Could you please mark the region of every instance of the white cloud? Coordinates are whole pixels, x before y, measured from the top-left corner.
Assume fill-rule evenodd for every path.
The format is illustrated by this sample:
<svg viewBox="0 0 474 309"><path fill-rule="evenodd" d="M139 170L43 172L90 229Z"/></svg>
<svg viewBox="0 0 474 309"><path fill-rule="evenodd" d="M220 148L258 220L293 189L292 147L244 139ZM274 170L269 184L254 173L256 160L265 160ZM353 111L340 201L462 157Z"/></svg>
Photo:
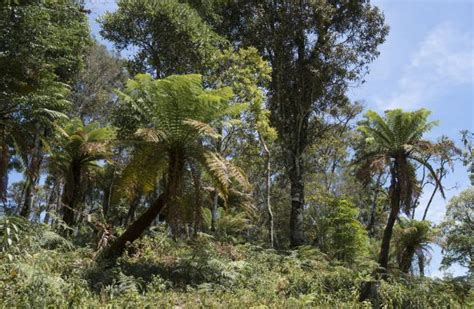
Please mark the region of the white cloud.
<svg viewBox="0 0 474 309"><path fill-rule="evenodd" d="M419 45L417 50L411 58L410 63L403 69L401 78L399 79L396 91L387 97L375 99L377 106L382 109L397 108L411 109L427 105L437 96L443 93L450 87L461 85L472 85L474 78L474 54L472 33L461 31L449 23L443 23L434 28Z"/></svg>

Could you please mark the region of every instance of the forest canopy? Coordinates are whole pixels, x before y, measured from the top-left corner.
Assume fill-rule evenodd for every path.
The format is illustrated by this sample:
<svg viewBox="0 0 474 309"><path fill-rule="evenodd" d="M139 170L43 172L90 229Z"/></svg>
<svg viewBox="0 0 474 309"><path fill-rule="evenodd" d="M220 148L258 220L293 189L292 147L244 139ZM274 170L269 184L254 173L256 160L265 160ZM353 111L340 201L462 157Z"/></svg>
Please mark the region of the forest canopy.
<svg viewBox="0 0 474 309"><path fill-rule="evenodd" d="M473 133L465 129L455 140L444 136L430 138L438 122L428 109L374 111L349 97L350 88L362 86L390 31L383 12L369 1L238 1L117 0L117 9L97 18L103 42L92 36L85 2L72 0L56 1L7 1L0 6L0 307L187 307L229 307L296 308L302 307L467 308L474 305L474 224L474 197L472 185L446 203L447 214L442 222L434 222L433 197L447 197L446 177L453 172L455 162L461 162L473 172ZM426 276L434 246L442 247L442 266L463 265L466 276L437 278Z"/></svg>

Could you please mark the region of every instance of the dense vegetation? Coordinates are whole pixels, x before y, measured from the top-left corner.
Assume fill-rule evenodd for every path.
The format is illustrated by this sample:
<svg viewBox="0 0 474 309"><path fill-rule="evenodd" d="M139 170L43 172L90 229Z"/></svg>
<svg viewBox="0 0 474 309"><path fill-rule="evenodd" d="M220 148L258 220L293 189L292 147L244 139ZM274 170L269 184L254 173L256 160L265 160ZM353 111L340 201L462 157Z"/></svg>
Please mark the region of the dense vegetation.
<svg viewBox="0 0 474 309"><path fill-rule="evenodd" d="M367 110L347 97L348 87L360 84L389 32L382 13L367 1L174 1L119 0L117 10L100 17L101 35L120 51L127 51L127 58L110 52L91 37L83 2L74 0L52 1L27 0L3 4L0 9L0 211L0 307L7 307L200 307L333 307L460 308L473 306L474 195L472 186L447 203L446 219L439 225L430 222L430 206L436 194L445 195L443 181L457 159L473 170L472 132L462 131L457 142L442 135L436 142L424 137L435 125L426 109L414 111L389 110L382 114ZM468 270L466 276L442 279L425 277L433 243L443 248L443 268L458 263ZM12 173L22 174L22 181L8 182ZM426 205L419 199L424 191L432 196Z"/></svg>

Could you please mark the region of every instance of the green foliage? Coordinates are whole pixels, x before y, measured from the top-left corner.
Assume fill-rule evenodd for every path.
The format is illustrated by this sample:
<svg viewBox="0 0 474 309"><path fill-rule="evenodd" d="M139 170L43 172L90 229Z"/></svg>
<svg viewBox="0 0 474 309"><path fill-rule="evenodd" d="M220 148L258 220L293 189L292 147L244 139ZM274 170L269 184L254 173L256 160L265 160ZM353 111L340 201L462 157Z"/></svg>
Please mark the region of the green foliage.
<svg viewBox="0 0 474 309"><path fill-rule="evenodd" d="M315 244L316 243L320 249L331 257L349 263L353 263L357 258L361 258L367 255L368 251L368 238L367 233L363 225L357 220L358 214L358 209L352 203L347 200L341 199L335 199L328 204L325 210L320 209L323 213L320 218L315 224L317 228Z"/></svg>
<svg viewBox="0 0 474 309"><path fill-rule="evenodd" d="M60 171L64 175L71 173L71 164L79 164L85 167L90 166L95 166L98 160L105 159L109 154L110 142L115 138L115 129L110 127L100 127L100 123L94 123L84 124L80 119L76 118L66 122L62 127L58 127L58 133L57 150L53 151L53 155L51 159L51 168L56 171Z"/></svg>
<svg viewBox="0 0 474 309"><path fill-rule="evenodd" d="M233 208L227 209L219 207L217 211L217 219L215 223L215 236L220 240L224 240L237 242L242 234L244 234L254 227L249 217L248 213L243 211L239 211ZM204 231L210 231L211 227L211 210L208 208L203 208L202 210L203 214L202 215L203 225Z"/></svg>
<svg viewBox="0 0 474 309"><path fill-rule="evenodd" d="M462 132L461 130L462 140L465 149L462 154L463 164L468 167L469 176L471 183L471 185L474 185L474 133L467 130L463 130Z"/></svg>
<svg viewBox="0 0 474 309"><path fill-rule="evenodd" d="M152 1L142 0L138 1L122 0L118 3L118 11L111 13L106 13L100 20L102 26L101 35L115 44L118 49L123 50L129 47L135 47L137 52L131 65L132 73L149 72L155 74L155 77L160 78L173 74L181 74L199 72L203 71L205 66L210 60L213 53L218 51L218 47L224 43L223 39L214 32L188 4L175 0L166 0Z"/></svg>
<svg viewBox="0 0 474 309"><path fill-rule="evenodd" d="M29 222L22 217L14 216L5 216L0 219L0 258L6 259L10 262L16 260L20 260L25 257L29 257L42 248L53 249L72 249L72 244L67 240L51 230L46 225L34 224Z"/></svg>
<svg viewBox="0 0 474 309"><path fill-rule="evenodd" d="M473 273L474 269L473 261L474 251L474 225L472 219L474 216L474 188L470 187L451 199L447 207L445 219L441 226L443 231L443 237L442 244L444 256L442 263L448 267L456 262L468 268L471 274Z"/></svg>
<svg viewBox="0 0 474 309"><path fill-rule="evenodd" d="M398 225L395 226L394 231L394 236L393 240L395 253L400 269L407 273L410 269L415 255L419 258L425 259L425 257L429 254L430 244L436 240L439 230L433 227L430 221L422 221L412 220L404 218L400 218Z"/></svg>
<svg viewBox="0 0 474 309"><path fill-rule="evenodd" d="M111 54L104 45L94 42L87 51L84 62L84 67L76 76L71 92L70 99L73 103L72 116L78 117L85 122L98 121L103 125L110 123L111 121L110 113L116 108L116 97L113 90L117 88L122 88L126 81L127 74L124 69L124 61L119 58L117 54Z"/></svg>
<svg viewBox="0 0 474 309"><path fill-rule="evenodd" d="M125 90L118 93L125 108L131 108L139 117L128 121L132 124L135 120L135 139L142 142L135 150L134 155L122 181L136 183L141 187L154 183L168 170L164 168L168 162L166 155L169 159L175 151L179 151L185 161L200 164L208 175L220 189L220 193L224 196L228 196L230 184L234 179L244 185L248 182L237 168L231 165L219 155L204 146L205 142L216 138L218 135L212 127L213 123L225 117L240 112L233 105L229 105L229 100L233 95L231 89L227 87L216 89L204 89L201 75L173 75L164 79L155 80L148 74L139 74L134 79L129 81ZM157 152L162 152L161 158L151 155ZM146 161L148 166L145 170L141 168ZM134 175L140 175L137 179Z"/></svg>
<svg viewBox="0 0 474 309"><path fill-rule="evenodd" d="M384 117L373 111L368 111L358 128L362 135L362 140L358 150L356 161L358 165L358 176L366 183L375 174L382 174L388 171L391 180L389 190L390 212L383 235L379 259L382 273L386 274L388 265L392 233L395 222L401 209L408 215L413 210L413 206L421 192L417 178L416 170L417 164L426 169L444 198L444 191L439 176L428 160L434 156L440 156L444 153L438 149L443 145L450 148L452 144L435 144L423 139L423 135L437 123L427 121L431 111L424 109L411 112L405 112L401 109L387 110ZM404 260L402 270L408 272L413 249L410 249Z"/></svg>
<svg viewBox="0 0 474 309"><path fill-rule="evenodd" d="M76 1L66 0L59 3L52 1L28 1L20 5L1 4L0 9L0 66L2 70L0 77L0 143L1 156L0 165L0 199L4 202L8 179L7 174L11 154L17 155L28 169L28 157L32 152L34 141L42 138L43 143L47 144L44 137L51 131L52 124L56 119L65 118L65 113L71 105L68 99L70 89L69 84L82 66L84 53L90 41L87 19ZM9 148L14 148L13 152L9 154ZM39 172L27 170L30 174Z"/></svg>
<svg viewBox="0 0 474 309"><path fill-rule="evenodd" d="M0 197L4 212L0 213L0 307L38 308L165 307L295 308L308 307L363 308L375 307L388 308L474 307L472 254L472 205L474 199L471 188L450 202L443 227L444 266L460 263L470 269L469 277L433 279L423 277L423 268L438 232L429 222L400 218L400 209L409 214L417 205L425 182L431 182L445 196L440 180L459 151L447 137L434 144L422 138L434 125L425 109L412 112L391 109L382 116L369 110L356 132L352 124L363 107L348 100L349 85L362 81L388 32L382 13L368 1L292 1L118 0L116 11L100 17L101 35L134 59L124 60L91 40L83 0L6 0L0 7ZM472 158L471 132L463 131L464 165L469 165ZM25 178L8 188L8 170L22 171ZM390 212L380 247L378 231L389 207ZM369 285L371 304L360 300ZM423 168L423 180L418 183L417 168ZM419 277L411 263L418 258ZM387 270L397 262L401 272ZM353 147L356 153L354 164L350 164ZM139 74L125 83L127 74Z"/></svg>
<svg viewBox="0 0 474 309"><path fill-rule="evenodd" d="M356 268L351 269L331 264L327 256L310 247L302 247L297 250L279 252L248 244L236 245L214 241L209 235L199 233L194 240L187 242L175 242L155 228L152 234L133 244L131 248L132 255L122 257L114 268L95 265L92 261L92 252L87 249L66 250L62 249L29 248L30 255L10 263L3 259L0 268L0 305L4 307L18 306L53 307L100 307L105 306L128 307L159 307L180 306L184 308L205 307L218 308L224 306L233 307L269 307L288 308L311 307L335 307L370 308L369 303L358 303L359 286L368 279L367 274ZM433 308L455 308L472 304L473 296L466 281L459 280L407 279L401 280L394 278L380 284L379 304L384 307Z"/></svg>

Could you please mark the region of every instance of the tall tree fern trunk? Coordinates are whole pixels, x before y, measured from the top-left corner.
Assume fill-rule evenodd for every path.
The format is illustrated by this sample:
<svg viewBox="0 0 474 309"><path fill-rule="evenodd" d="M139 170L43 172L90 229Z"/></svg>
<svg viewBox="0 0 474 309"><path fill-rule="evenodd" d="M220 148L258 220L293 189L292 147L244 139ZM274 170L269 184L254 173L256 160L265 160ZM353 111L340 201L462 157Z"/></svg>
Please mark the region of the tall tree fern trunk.
<svg viewBox="0 0 474 309"><path fill-rule="evenodd" d="M70 168L70 172L64 186L62 202L63 202L63 221L70 227L74 226L74 222L75 212L77 212L77 205L80 199L81 185L81 171L80 164L73 162Z"/></svg>
<svg viewBox="0 0 474 309"><path fill-rule="evenodd" d="M127 243L131 243L140 237L143 233L152 223L161 211L165 206L167 202L167 195L164 193L159 196L149 208L135 221L130 225L124 233L112 242L111 246L105 249L101 256L102 258L107 259L113 259L119 257L124 251L126 247Z"/></svg>
<svg viewBox="0 0 474 309"><path fill-rule="evenodd" d="M152 224L164 207L171 206L176 203L182 189L182 180L184 169L184 155L179 149L177 150L170 151L169 156L168 177L165 190L139 218L128 227L126 231L113 242L110 247L106 248L101 255L102 258L107 259L114 259L120 256L125 250L127 243L131 243L140 237Z"/></svg>
<svg viewBox="0 0 474 309"><path fill-rule="evenodd" d="M390 247L390 244L393 232L393 228L397 219L400 209L401 188L399 178L399 167L396 161L395 165L392 169L392 176L390 191L390 212L388 220L383 235L379 259L380 272L383 279L387 276Z"/></svg>
<svg viewBox="0 0 474 309"><path fill-rule="evenodd" d="M424 277L425 275L425 258L424 254L421 251L417 252L418 263L419 273L421 277Z"/></svg>
<svg viewBox="0 0 474 309"><path fill-rule="evenodd" d="M415 254L415 248L411 247L407 247L401 258L399 266L401 271L407 274L409 273L412 263L413 258Z"/></svg>
<svg viewBox="0 0 474 309"><path fill-rule="evenodd" d="M135 221L135 217L136 211L141 200L141 193L140 191L133 199L130 206L125 219L125 224L129 224L131 222Z"/></svg>

